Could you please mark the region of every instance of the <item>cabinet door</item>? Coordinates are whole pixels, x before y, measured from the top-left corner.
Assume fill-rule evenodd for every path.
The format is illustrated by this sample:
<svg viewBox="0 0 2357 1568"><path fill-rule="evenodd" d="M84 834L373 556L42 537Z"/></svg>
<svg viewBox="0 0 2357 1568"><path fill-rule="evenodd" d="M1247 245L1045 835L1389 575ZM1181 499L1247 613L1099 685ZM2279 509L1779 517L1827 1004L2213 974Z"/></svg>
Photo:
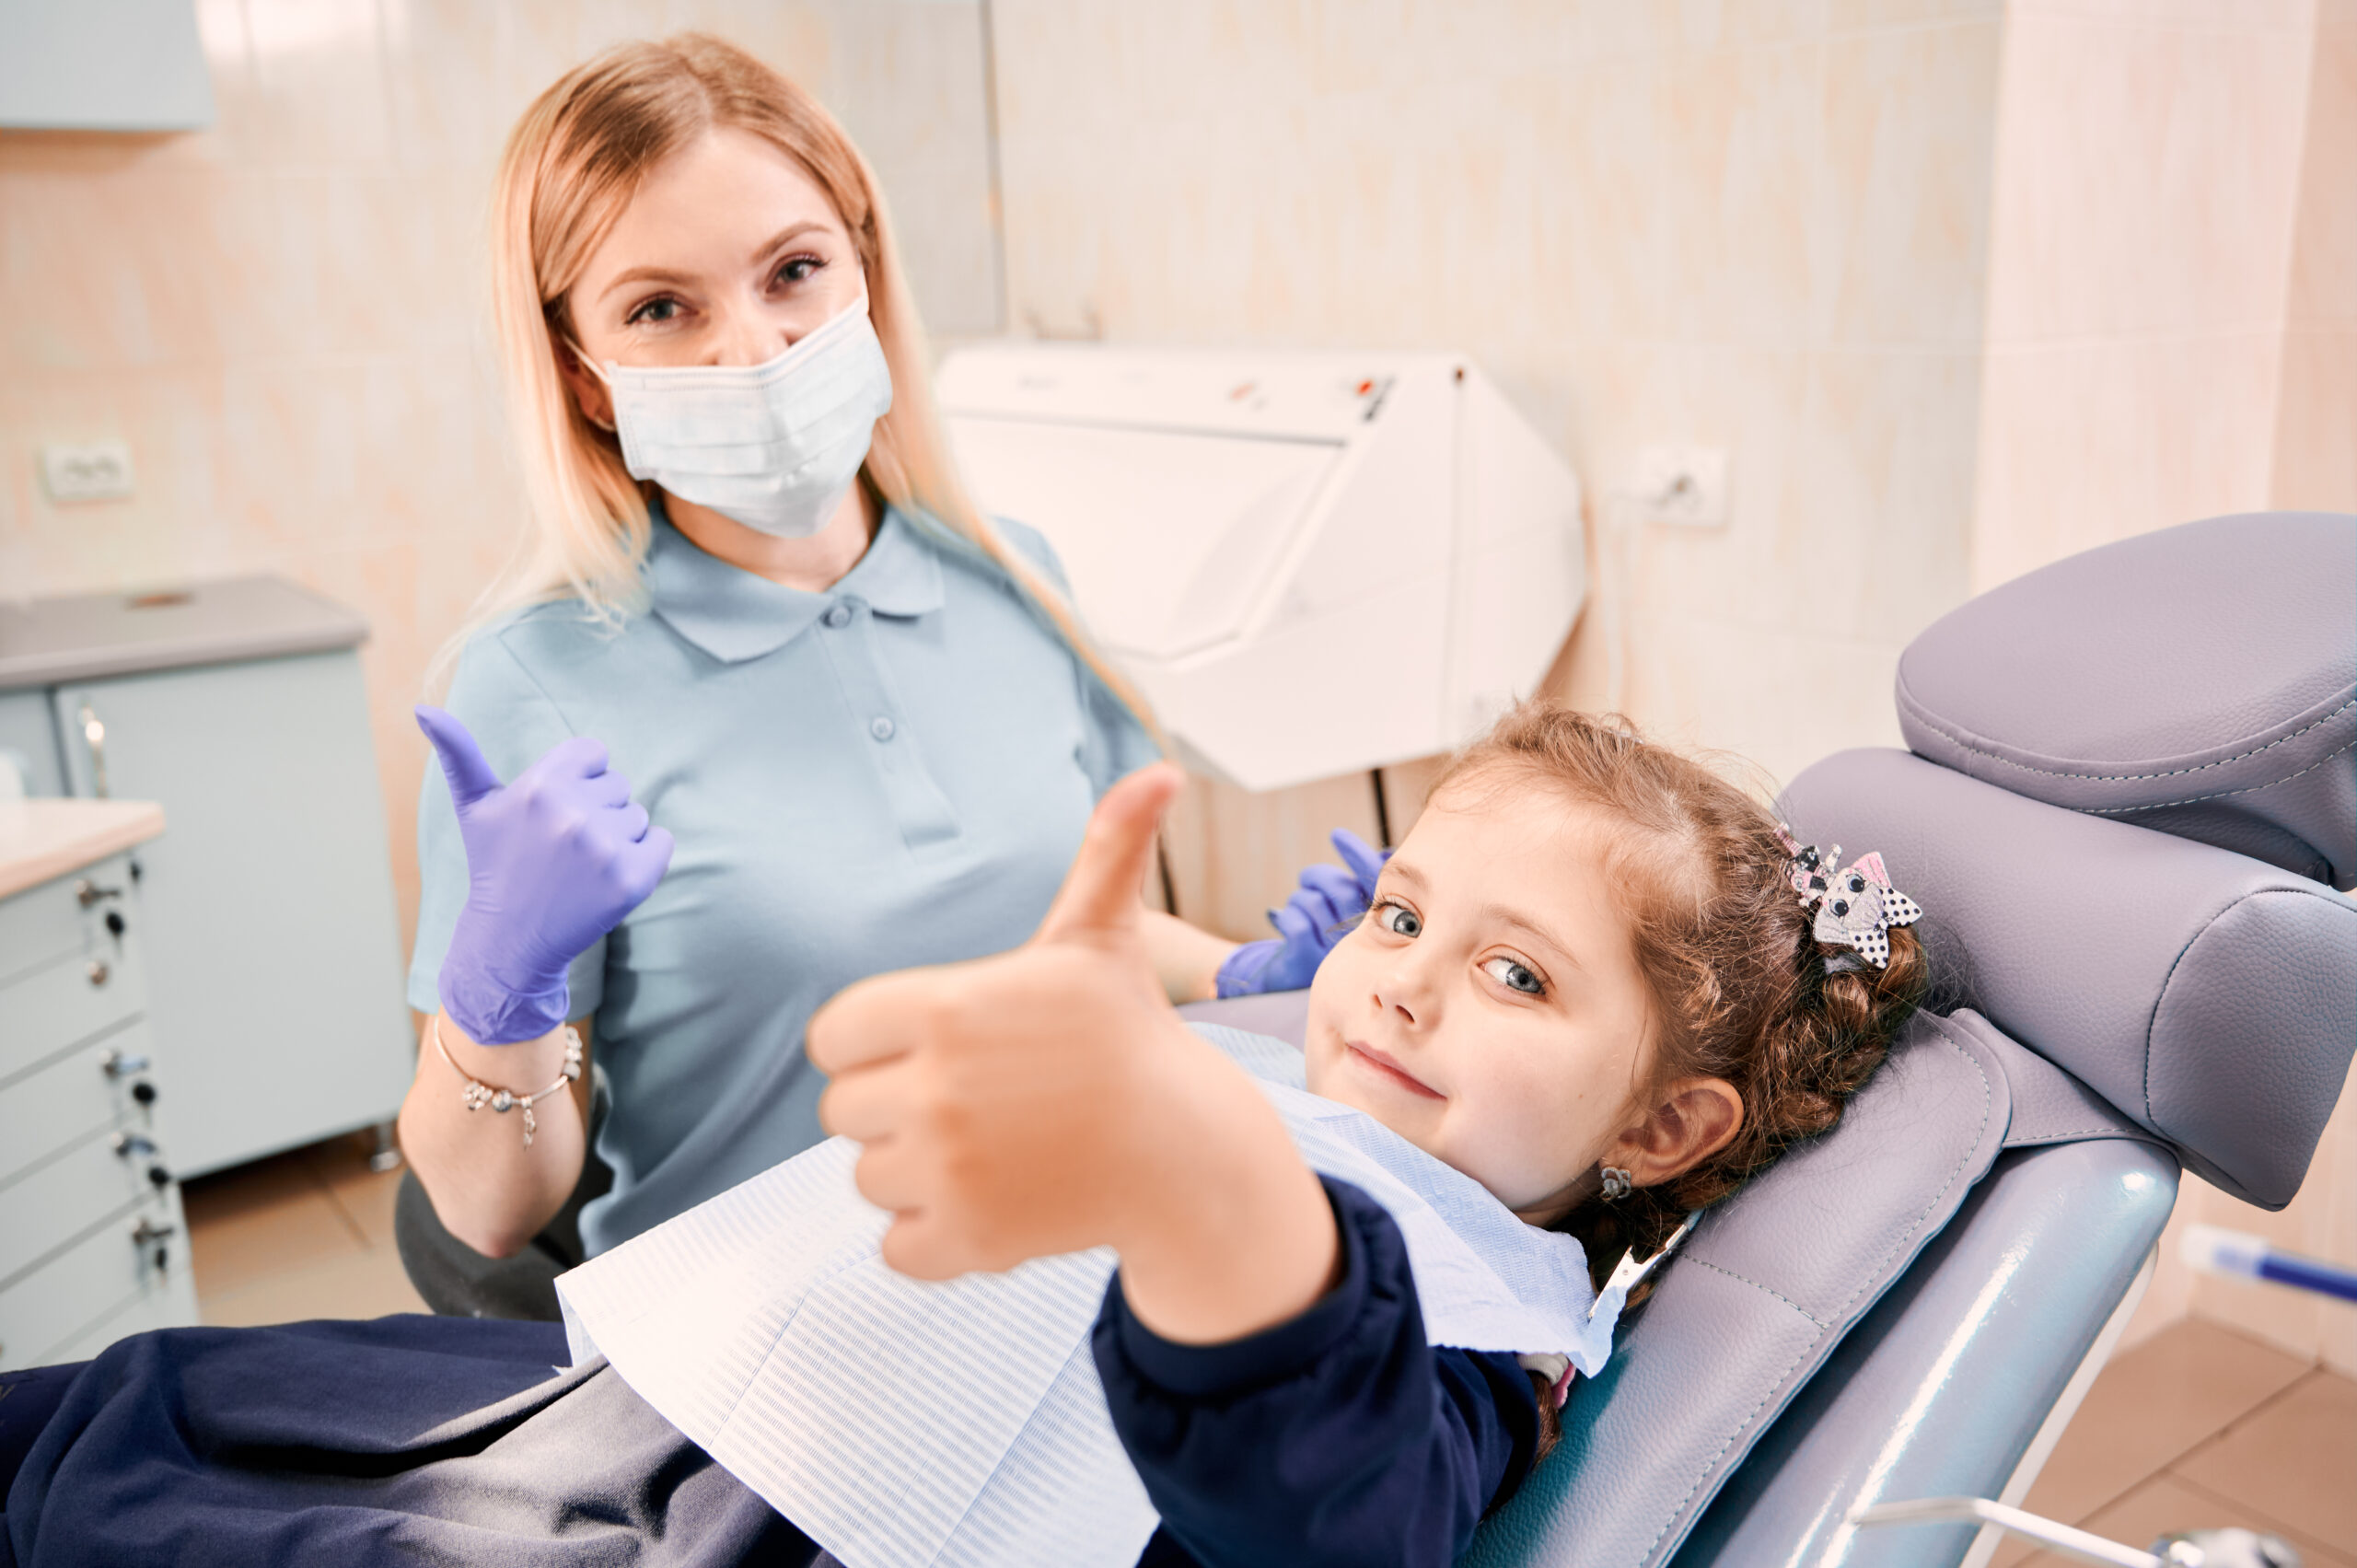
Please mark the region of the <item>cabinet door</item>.
<svg viewBox="0 0 2357 1568"><path fill-rule="evenodd" d="M137 851L155 1050L172 1084L176 1169L195 1175L391 1117L407 1087L412 1061L383 813L357 657L343 651L122 677L58 688L52 694L71 793L159 801L167 831Z"/></svg>

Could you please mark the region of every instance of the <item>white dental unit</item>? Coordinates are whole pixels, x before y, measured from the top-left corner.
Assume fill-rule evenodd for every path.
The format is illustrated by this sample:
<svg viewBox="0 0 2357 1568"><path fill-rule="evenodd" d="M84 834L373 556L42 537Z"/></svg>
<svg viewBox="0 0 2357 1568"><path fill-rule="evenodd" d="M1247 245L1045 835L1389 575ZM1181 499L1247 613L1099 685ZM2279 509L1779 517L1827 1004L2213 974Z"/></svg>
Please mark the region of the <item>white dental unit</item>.
<svg viewBox="0 0 2357 1568"><path fill-rule="evenodd" d="M1249 790L1268 790L1448 750L1538 684L1572 627L1585 591L1578 480L1462 355L1151 349L1022 343L974 347L948 357L936 382L955 452L982 509L1039 528L1062 556L1080 614L1196 761Z"/></svg>

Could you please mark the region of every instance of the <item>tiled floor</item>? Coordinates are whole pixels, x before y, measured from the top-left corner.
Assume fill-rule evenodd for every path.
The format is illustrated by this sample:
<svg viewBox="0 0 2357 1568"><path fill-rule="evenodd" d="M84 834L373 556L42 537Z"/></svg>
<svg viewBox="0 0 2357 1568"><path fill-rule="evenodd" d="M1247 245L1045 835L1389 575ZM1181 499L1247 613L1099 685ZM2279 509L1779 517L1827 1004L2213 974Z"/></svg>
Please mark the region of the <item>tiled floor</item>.
<svg viewBox="0 0 2357 1568"><path fill-rule="evenodd" d="M2117 1356L2098 1378L2023 1505L2030 1510L2142 1548L2166 1531L2235 1524L2281 1535L2299 1550L2309 1568L2357 1568L2357 1383L2206 1321L2185 1320ZM1997 1552L1991 1568L2065 1568L2065 1560L2009 1542Z"/></svg>
<svg viewBox="0 0 2357 1568"><path fill-rule="evenodd" d="M393 1203L400 1172L372 1173L367 1163L374 1135L364 1133L332 1140L187 1182L181 1191L190 1229L195 1287L203 1321L214 1325L244 1326L319 1318L362 1318L427 1310L401 1271L392 1236Z"/></svg>
<svg viewBox="0 0 2357 1568"><path fill-rule="evenodd" d="M2141 1547L2168 1529L2235 1524L2278 1532L2301 1550L2310 1568L2357 1568L2357 1382L2307 1364L2222 1327L2189 1319L2119 1355L2100 1376L2025 1504L2029 1509ZM207 1323L240 1326L319 1317L366 1317L425 1309L401 1272L390 1230L397 1176L368 1170L368 1136L331 1141L190 1183L184 1191L200 1304ZM2064 1568L2061 1560L2009 1543L1998 1551L1993 1568Z"/></svg>

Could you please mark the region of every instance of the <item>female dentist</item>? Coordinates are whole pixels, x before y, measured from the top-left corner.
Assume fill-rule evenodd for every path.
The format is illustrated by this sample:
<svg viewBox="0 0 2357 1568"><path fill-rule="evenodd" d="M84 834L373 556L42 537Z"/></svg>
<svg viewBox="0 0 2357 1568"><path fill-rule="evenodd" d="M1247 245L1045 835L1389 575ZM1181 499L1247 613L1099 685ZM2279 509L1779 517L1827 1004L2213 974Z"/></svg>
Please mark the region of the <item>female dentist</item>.
<svg viewBox="0 0 2357 1568"><path fill-rule="evenodd" d="M1030 935L1071 862L1096 796L1157 752L1136 700L1074 627L1055 556L1035 533L984 519L959 491L933 409L921 331L870 171L831 116L793 84L725 41L691 35L619 47L563 76L528 110L505 150L493 215L494 309L536 526L528 553L462 647L447 705L418 714L441 759L420 800L422 900L409 1000L427 1019L400 1132L435 1235L417 1236L415 1191L404 1192L404 1260L455 1241L488 1259L522 1249L575 1193L588 1139L586 1056L593 1045L612 1093L596 1144L613 1184L578 1214L582 1248L598 1253L818 1141L820 1076L803 1055L804 1023L820 1001L869 973L996 953ZM1155 963L1174 1000L1303 984L1373 878L1372 856L1314 870L1283 916L1282 939L1238 947L1157 913L1146 923ZM530 1301L489 1309L550 1312L552 1260Z"/></svg>

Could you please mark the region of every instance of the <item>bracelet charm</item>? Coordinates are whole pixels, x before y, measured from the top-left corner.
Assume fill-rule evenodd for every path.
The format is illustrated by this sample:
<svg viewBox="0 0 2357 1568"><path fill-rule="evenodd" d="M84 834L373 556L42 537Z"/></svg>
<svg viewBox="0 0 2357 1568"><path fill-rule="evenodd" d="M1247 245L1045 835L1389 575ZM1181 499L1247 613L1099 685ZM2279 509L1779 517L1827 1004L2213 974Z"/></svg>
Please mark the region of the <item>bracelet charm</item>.
<svg viewBox="0 0 2357 1568"><path fill-rule="evenodd" d="M487 1107L501 1114L520 1106L523 1111L523 1145L528 1149L533 1142L537 1125L533 1106L540 1100L576 1081L581 1075L584 1053L578 1032L568 1024L564 1029L564 1054L560 1076L547 1086L528 1095L520 1095L503 1087L495 1087L477 1080L459 1066L440 1037L438 1015L430 1025L435 1045L447 1064L464 1080L460 1097L467 1110L472 1112Z"/></svg>

